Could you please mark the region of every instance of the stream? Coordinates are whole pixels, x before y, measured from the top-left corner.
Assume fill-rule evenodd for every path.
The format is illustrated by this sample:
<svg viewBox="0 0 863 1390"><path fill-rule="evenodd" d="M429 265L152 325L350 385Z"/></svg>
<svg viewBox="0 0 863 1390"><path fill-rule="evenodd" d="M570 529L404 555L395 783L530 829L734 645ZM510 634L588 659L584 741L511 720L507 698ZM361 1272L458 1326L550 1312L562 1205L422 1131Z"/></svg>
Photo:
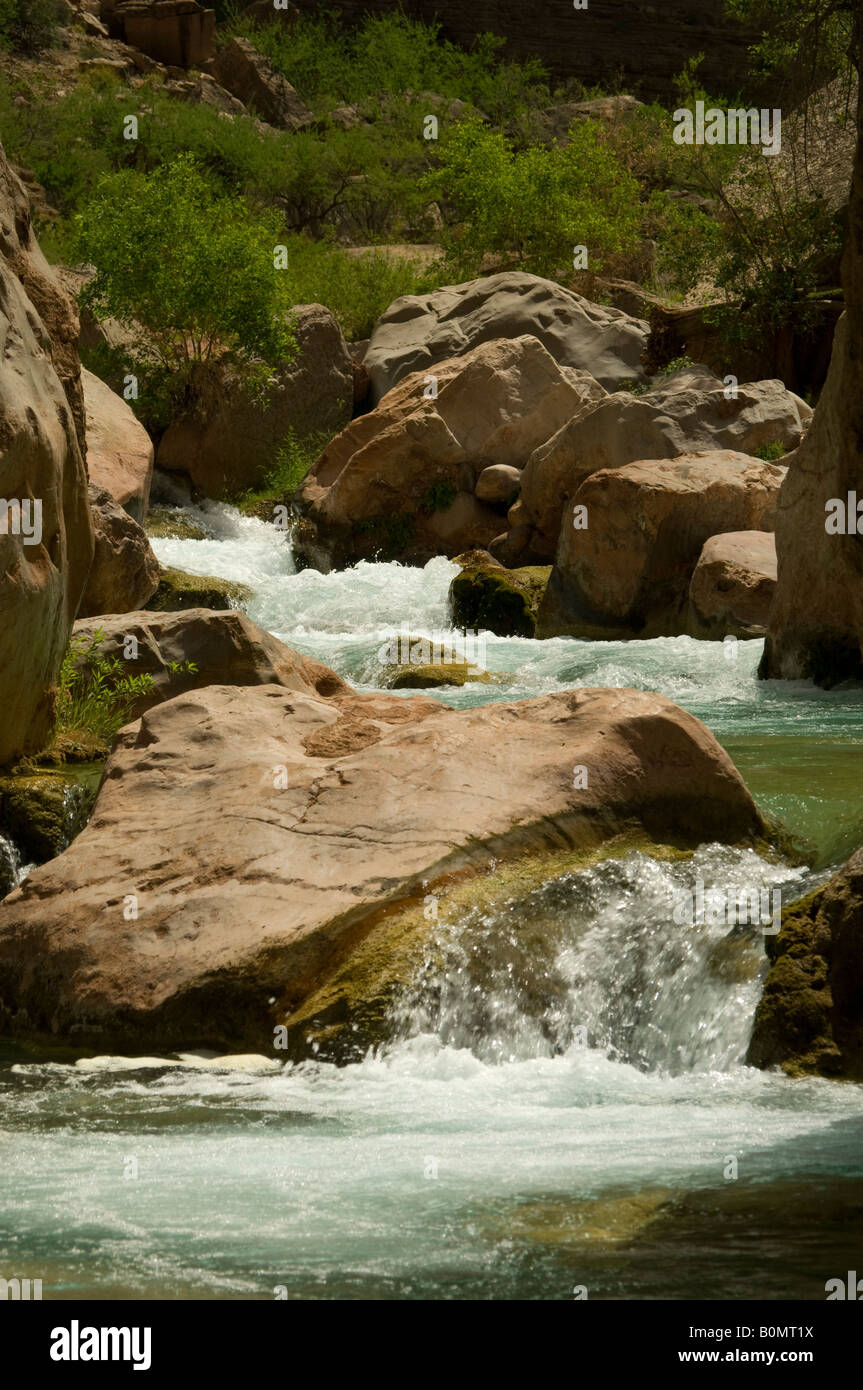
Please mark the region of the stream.
<svg viewBox="0 0 863 1390"><path fill-rule="evenodd" d="M626 643L488 638L485 664L499 679L434 693L458 708L582 686L625 686L659 691L702 719L730 752L760 805L811 851L812 867L766 862L750 851L703 845L691 860L663 860L635 851L550 883L474 922L469 936L448 922L442 962L417 982L400 1007L397 1040L384 1052L341 1068L321 1062L216 1064L206 1056L47 1062L7 1047L0 1055L0 1244L18 1274L42 1278L50 1298L572 1299L586 1288L590 1298L823 1299L825 1280L859 1267L863 1234L863 1086L759 1072L743 1064L765 958L760 938L726 951L727 927L684 929L669 922L668 897L694 884L781 888L784 902L808 890L863 841L863 692L756 680L761 641L722 644L676 638ZM395 633L432 637L448 630L447 591L457 566L438 558L421 570L371 562L331 575L295 570L288 536L223 504L183 512L208 538L153 540L161 563L244 582L254 591L248 615L290 645L329 664L361 691L382 686L382 650Z"/></svg>

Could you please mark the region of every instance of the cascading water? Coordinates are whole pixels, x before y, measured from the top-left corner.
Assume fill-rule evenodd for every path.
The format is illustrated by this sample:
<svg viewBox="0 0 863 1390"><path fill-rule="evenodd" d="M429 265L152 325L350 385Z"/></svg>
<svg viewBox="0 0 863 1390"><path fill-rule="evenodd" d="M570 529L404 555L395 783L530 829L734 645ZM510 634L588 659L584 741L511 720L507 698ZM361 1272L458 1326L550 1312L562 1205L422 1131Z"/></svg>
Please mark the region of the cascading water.
<svg viewBox="0 0 863 1390"><path fill-rule="evenodd" d="M592 1296L823 1297L824 1278L854 1265L836 1243L823 1270L811 1253L821 1214L812 1210L813 1181L839 1193L862 1178L863 1087L759 1073L743 1063L764 960L762 926L677 922L674 908L696 890L781 892L783 902L810 889L863 824L859 748L861 694L757 682L760 642L740 643L731 660L721 644L676 637L638 644L490 638L485 654L500 683L436 692L453 706L520 698L580 685L623 685L661 691L703 719L731 750L766 809L783 815L821 851L817 874L713 844L686 858L631 852L557 879L491 911L450 918L444 898L425 969L397 1005L396 1038L384 1051L341 1069L320 1061L229 1070L195 1057L50 1063L9 1055L0 1069L1 1241L63 1296L272 1297L275 1285L313 1298L571 1298L573 1282L589 1281ZM428 636L448 627L446 593L455 567L441 558L420 569L365 563L343 574L296 573L286 535L221 505L186 513L207 539L153 541L162 563L251 585L250 616L291 645L324 660L362 690L382 685L381 649L395 631ZM759 1262L717 1246L726 1216L758 1241ZM729 1155L739 1164L739 1181L726 1181Z"/></svg>

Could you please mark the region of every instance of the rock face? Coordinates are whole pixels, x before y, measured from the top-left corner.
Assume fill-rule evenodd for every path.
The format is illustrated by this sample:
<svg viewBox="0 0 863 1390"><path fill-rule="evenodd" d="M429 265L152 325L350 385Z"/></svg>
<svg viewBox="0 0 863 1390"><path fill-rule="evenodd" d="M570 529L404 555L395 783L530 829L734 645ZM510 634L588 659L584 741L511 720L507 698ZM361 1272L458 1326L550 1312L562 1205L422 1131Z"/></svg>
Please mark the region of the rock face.
<svg viewBox="0 0 863 1390"><path fill-rule="evenodd" d="M105 490L140 524L144 521L147 510L153 470L154 451L149 436L126 402L97 377L84 368L82 372L87 420L87 468L90 481Z"/></svg>
<svg viewBox="0 0 863 1390"><path fill-rule="evenodd" d="M588 374L560 368L536 338L527 335L511 340L495 340L434 366L435 398L425 372L410 375L391 390L375 410L353 421L324 451L296 495L296 504L316 529L318 551L307 549L310 564L341 564L373 555L423 561L436 554L454 555L466 549L484 546L502 530L503 515L474 493L478 480L494 464L518 469L541 441L602 390ZM303 549L302 532L295 543Z"/></svg>
<svg viewBox="0 0 863 1390"><path fill-rule="evenodd" d="M760 531L726 533L712 537L706 542L694 570L689 590L692 636L721 638L731 634L743 639L764 636L776 585L777 567L775 539L772 534Z"/></svg>
<svg viewBox="0 0 863 1390"><path fill-rule="evenodd" d="M298 355L277 370L274 383L264 403L256 399L227 362L202 367L195 378L191 403L185 414L172 421L159 442L157 459L159 469L186 472L198 488L210 498L231 497L261 484L275 462L278 450L291 435L298 442L337 434L350 422L353 411L354 375L352 362L339 323L324 305L296 306L292 311Z"/></svg>
<svg viewBox="0 0 863 1390"><path fill-rule="evenodd" d="M122 39L156 61L169 66L187 68L200 67L211 58L214 44L216 12L201 5L195 0L102 0L101 15L113 37Z"/></svg>
<svg viewBox="0 0 863 1390"><path fill-rule="evenodd" d="M88 490L95 529L95 555L79 610L81 617L128 612L142 607L155 592L159 582L159 566L145 532L114 499L106 490L91 484Z"/></svg>
<svg viewBox="0 0 863 1390"><path fill-rule="evenodd" d="M121 659L124 671L130 676L151 675L153 688L139 699L133 711L136 717L153 706L188 691L214 684L241 686L271 685L328 697L352 693L349 687L329 668L290 649L238 611L215 611L201 608L172 613L134 612L76 622L73 635L87 640L88 645L98 630L102 633L99 651L103 657ZM129 659L124 655L130 636L137 642L137 657ZM196 670L182 669L192 663Z"/></svg>
<svg viewBox="0 0 863 1390"><path fill-rule="evenodd" d="M638 397L618 392L576 416L531 456L523 473L518 523L533 527L532 548L539 557L553 559L560 534L562 516L585 478L601 469L618 468L640 460L673 458L697 452L727 449L750 454L766 445L779 444L789 451L798 445L811 418L812 410L775 379L738 387L737 399L726 399L722 389L698 390L666 388Z"/></svg>
<svg viewBox="0 0 863 1390"><path fill-rule="evenodd" d="M264 56L246 38L234 37L220 51L212 64L212 75L220 85L270 125L295 132L312 124L314 118L295 90Z"/></svg>
<svg viewBox="0 0 863 1390"><path fill-rule="evenodd" d="M759 675L766 678L811 679L826 688L846 679L863 680L863 557L857 526L857 497L863 501L863 466L859 444L845 417L847 401L860 399L855 375L860 363L850 361L848 322L844 316L838 325L829 374L809 434L790 460L779 503L776 525L778 583Z"/></svg>
<svg viewBox="0 0 863 1390"><path fill-rule="evenodd" d="M258 1051L272 1048L277 1029L371 932L453 875L483 872L491 862L598 844L627 829L675 840L751 840L764 834L761 818L734 766L704 725L660 696L624 690L584 690L456 713L425 697L361 696L335 699L269 686L242 689L213 686L157 706L118 734L90 823L63 856L36 870L0 906L0 1030L19 1039L72 1040L82 1048L145 1050L199 1046ZM589 769L589 788L574 789L573 765ZM290 1045L303 1050L303 1032Z"/></svg>
<svg viewBox="0 0 863 1390"><path fill-rule="evenodd" d="M59 669L93 555L93 530L88 505L83 455L84 413L77 353L77 320L73 305L54 278L33 237L26 196L0 148L0 492L0 709L0 764L41 747L50 734Z"/></svg>
<svg viewBox="0 0 863 1390"><path fill-rule="evenodd" d="M591 474L575 494L572 517L586 523L581 529L563 522L556 562L538 617L538 636L568 635L589 638L657 637L685 633L688 626L688 594L693 571L707 539L724 531L771 530L784 468L729 451L690 455L671 460L649 460Z"/></svg>
<svg viewBox="0 0 863 1390"><path fill-rule="evenodd" d="M771 964L757 1011L747 1061L758 1067L780 1066L792 1075L817 1074L863 1080L863 850L858 850L837 874L822 888L785 910L779 935L764 938Z"/></svg>
<svg viewBox="0 0 863 1390"><path fill-rule="evenodd" d="M432 370L436 364L493 339L515 338L528 334L537 338L559 365L587 371L603 386L614 391L623 381L642 378L641 357L649 332L648 324L614 309L598 306L553 282L521 272L507 272L440 289L428 295L399 297L376 323L364 361L371 380L373 399L377 401L407 374Z"/></svg>

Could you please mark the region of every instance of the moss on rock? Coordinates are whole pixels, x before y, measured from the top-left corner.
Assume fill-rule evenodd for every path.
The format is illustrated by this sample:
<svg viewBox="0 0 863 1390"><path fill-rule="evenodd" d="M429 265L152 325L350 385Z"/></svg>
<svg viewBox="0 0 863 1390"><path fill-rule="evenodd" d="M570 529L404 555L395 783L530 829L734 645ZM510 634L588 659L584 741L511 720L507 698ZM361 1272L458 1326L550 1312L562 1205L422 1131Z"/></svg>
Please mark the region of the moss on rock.
<svg viewBox="0 0 863 1390"><path fill-rule="evenodd" d="M551 566L533 566L511 569L497 565L490 557L484 563L472 553L464 558L467 562L451 584L449 594L450 607L453 624L456 628L470 630L485 630L504 637L512 636L534 638L536 630L536 617L551 571Z"/></svg>
<svg viewBox="0 0 863 1390"><path fill-rule="evenodd" d="M205 530L191 522L182 510L163 507L156 507L148 512L144 528L150 538L165 538L187 540L208 539L208 534Z"/></svg>
<svg viewBox="0 0 863 1390"><path fill-rule="evenodd" d="M388 671L385 683L386 687L394 690L407 689L427 689L450 686L461 687L470 682L489 683L494 679L490 673L462 662L437 665L405 665L396 667Z"/></svg>
<svg viewBox="0 0 863 1390"><path fill-rule="evenodd" d="M0 831L16 845L25 860L42 863L60 854L87 823L95 798L99 774L98 770L79 775L47 771L16 772L0 777Z"/></svg>
<svg viewBox="0 0 863 1390"><path fill-rule="evenodd" d="M220 610L244 607L252 597L252 590L244 584L211 576L198 576L171 567L162 569L157 590L146 606L146 610L168 612L196 608Z"/></svg>

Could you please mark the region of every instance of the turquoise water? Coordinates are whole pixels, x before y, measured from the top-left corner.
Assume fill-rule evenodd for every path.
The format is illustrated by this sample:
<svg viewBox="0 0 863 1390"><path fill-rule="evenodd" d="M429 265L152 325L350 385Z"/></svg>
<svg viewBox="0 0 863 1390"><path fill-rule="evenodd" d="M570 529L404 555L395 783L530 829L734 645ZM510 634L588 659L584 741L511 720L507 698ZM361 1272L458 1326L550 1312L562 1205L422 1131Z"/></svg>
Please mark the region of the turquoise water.
<svg viewBox="0 0 863 1390"><path fill-rule="evenodd" d="M68 1066L8 1052L0 1065L0 1245L7 1275L43 1277L47 1297L274 1298L393 1298L568 1299L582 1283L591 1297L824 1298L824 1281L854 1267L863 1234L863 1087L816 1080L795 1082L742 1065L765 959L760 938L744 934L729 950L724 927L691 931L670 925L672 896L699 876L709 885L781 887L784 901L804 891L863 838L862 694L756 681L760 642L729 647L679 638L634 644L489 639L485 661L501 682L440 692L439 698L462 707L589 684L660 690L704 720L728 747L763 806L813 846L814 868L766 863L751 853L705 845L691 862L664 863L636 853L555 882L470 924L442 915L442 960L403 1003L398 1040L384 1053L340 1069L321 1063L286 1066L249 1058L233 1070L205 1058L109 1059ZM439 558L422 570L367 564L334 576L294 572L288 539L262 523L212 505L194 518L210 530L207 541L155 540L162 562L251 584L250 616L287 642L329 663L361 690L380 687L383 650L394 631L428 636L447 629L446 592L455 567ZM525 927L539 923L542 946L536 950Z"/></svg>

